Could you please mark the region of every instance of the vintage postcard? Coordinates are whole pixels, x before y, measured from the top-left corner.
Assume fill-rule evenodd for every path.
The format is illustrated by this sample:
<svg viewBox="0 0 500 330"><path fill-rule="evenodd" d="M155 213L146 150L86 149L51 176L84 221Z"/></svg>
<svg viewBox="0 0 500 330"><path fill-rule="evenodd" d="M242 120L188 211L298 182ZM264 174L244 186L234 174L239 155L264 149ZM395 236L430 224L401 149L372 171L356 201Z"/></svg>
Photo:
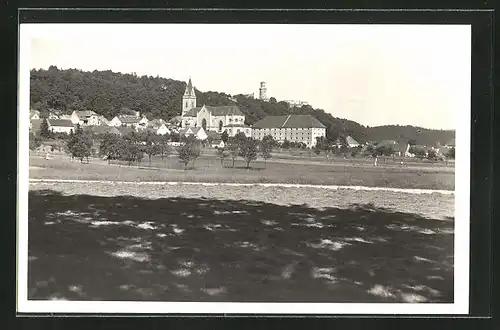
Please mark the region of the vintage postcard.
<svg viewBox="0 0 500 330"><path fill-rule="evenodd" d="M469 25L204 24L21 24L19 61L18 313L235 313L314 314L467 314L469 306L469 232L471 29Z"/></svg>

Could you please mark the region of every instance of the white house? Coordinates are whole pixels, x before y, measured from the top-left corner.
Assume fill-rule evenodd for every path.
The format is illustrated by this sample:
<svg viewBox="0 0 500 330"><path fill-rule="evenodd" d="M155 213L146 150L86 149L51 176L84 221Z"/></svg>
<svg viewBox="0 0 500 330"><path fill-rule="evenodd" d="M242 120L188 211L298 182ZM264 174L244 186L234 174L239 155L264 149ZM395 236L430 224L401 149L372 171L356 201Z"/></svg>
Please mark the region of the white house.
<svg viewBox="0 0 500 330"><path fill-rule="evenodd" d="M355 148L360 146L360 143L350 136L347 136L346 138L346 142L348 146L348 147L353 148Z"/></svg>
<svg viewBox="0 0 500 330"><path fill-rule="evenodd" d="M156 129L156 134L161 135L170 134L171 132L167 127L165 124L162 124L161 126Z"/></svg>
<svg viewBox="0 0 500 330"><path fill-rule="evenodd" d="M57 119L48 119L47 122L49 130L50 131L54 133L64 133L68 134L75 131L74 125L72 121L71 120Z"/></svg>
<svg viewBox="0 0 500 330"><path fill-rule="evenodd" d="M255 123L252 127L252 135L253 139L262 140L267 134L273 137L275 141L282 143L286 140L290 142L300 142L305 144L309 149L316 145L318 137L326 137L326 126L310 115L286 115L284 116L267 116Z"/></svg>
<svg viewBox="0 0 500 330"><path fill-rule="evenodd" d="M31 110L30 113L30 120L39 120L40 118L40 112L37 110Z"/></svg>
<svg viewBox="0 0 500 330"><path fill-rule="evenodd" d="M202 127L187 127L189 128L182 129L179 131L179 135L187 137L191 135L194 135L196 139L200 140L204 140L208 137L205 131Z"/></svg>
<svg viewBox="0 0 500 330"><path fill-rule="evenodd" d="M78 124L82 126L93 125L100 125L99 117L94 111L88 110L80 111L76 110L72 113L71 117L71 121L72 121L74 125Z"/></svg>
<svg viewBox="0 0 500 330"><path fill-rule="evenodd" d="M120 127L121 126L129 127L133 127L137 129L144 129L147 127L148 123L148 119L144 116L142 118L137 116L131 115L121 115L119 116L115 116L109 123L110 126Z"/></svg>

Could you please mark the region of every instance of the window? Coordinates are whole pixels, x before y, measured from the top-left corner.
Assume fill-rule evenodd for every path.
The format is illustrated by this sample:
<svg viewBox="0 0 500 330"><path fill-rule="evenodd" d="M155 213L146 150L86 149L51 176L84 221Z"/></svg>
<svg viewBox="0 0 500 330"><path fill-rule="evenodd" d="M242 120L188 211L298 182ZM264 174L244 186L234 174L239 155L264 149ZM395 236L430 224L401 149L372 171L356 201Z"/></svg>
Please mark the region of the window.
<svg viewBox="0 0 500 330"><path fill-rule="evenodd" d="M223 123L221 119L219 122L219 131L222 131Z"/></svg>

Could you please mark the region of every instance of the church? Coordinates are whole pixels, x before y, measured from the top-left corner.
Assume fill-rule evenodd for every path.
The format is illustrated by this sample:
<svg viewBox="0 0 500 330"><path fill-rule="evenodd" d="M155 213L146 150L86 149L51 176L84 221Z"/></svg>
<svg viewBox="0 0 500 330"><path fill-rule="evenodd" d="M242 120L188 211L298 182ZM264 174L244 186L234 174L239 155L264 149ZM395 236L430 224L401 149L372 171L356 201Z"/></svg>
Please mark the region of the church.
<svg viewBox="0 0 500 330"><path fill-rule="evenodd" d="M242 131L248 138L252 136L251 128L245 124L245 116L238 107L234 105L228 106L210 106L204 105L197 108L195 91L190 77L185 92L182 99L181 128L196 127L201 127L206 131L213 131L221 134L226 130L229 136L233 136Z"/></svg>

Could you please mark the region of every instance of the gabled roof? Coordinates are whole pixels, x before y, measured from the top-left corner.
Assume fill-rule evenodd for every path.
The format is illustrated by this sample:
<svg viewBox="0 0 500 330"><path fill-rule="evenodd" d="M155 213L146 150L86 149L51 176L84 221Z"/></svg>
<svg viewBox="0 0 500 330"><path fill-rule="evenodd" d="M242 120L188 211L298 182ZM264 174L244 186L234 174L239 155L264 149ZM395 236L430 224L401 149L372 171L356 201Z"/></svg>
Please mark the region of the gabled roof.
<svg viewBox="0 0 500 330"><path fill-rule="evenodd" d="M182 120L182 116L176 116L172 118L167 122L170 123L180 123Z"/></svg>
<svg viewBox="0 0 500 330"><path fill-rule="evenodd" d="M230 106L208 106L196 107L189 110L184 116L191 117L196 117L199 112L202 108L206 108L208 112L209 112L214 116L245 116L237 106L232 105Z"/></svg>
<svg viewBox="0 0 500 330"><path fill-rule="evenodd" d="M397 143L396 144L394 147L395 150L401 152L401 153L405 153L408 147L409 142L401 141Z"/></svg>
<svg viewBox="0 0 500 330"><path fill-rule="evenodd" d="M89 110L78 111L80 110L75 110L75 113L80 117L89 117L94 115L98 115L93 111Z"/></svg>
<svg viewBox="0 0 500 330"><path fill-rule="evenodd" d="M252 128L262 129L263 128L327 128L318 120L310 115L286 115L284 116L267 116L254 124Z"/></svg>
<svg viewBox="0 0 500 330"><path fill-rule="evenodd" d="M36 113L36 115L40 115L40 111L36 110L30 110L30 117L34 116Z"/></svg>
<svg viewBox="0 0 500 330"><path fill-rule="evenodd" d="M189 78L188 84L187 84L184 95L187 96L195 96L195 92L192 83L191 78Z"/></svg>
<svg viewBox="0 0 500 330"><path fill-rule="evenodd" d="M216 116L235 115L240 116L244 116L244 115L238 107L234 105L229 105L231 106L205 106L208 111L213 115Z"/></svg>
<svg viewBox="0 0 500 330"><path fill-rule="evenodd" d="M72 121L71 120L63 119L48 119L47 122L49 126L66 127L74 127L74 125Z"/></svg>
<svg viewBox="0 0 500 330"><path fill-rule="evenodd" d="M359 144L359 142L355 140L355 139L350 136L347 136L346 139L346 143L349 145L355 144Z"/></svg>
<svg viewBox="0 0 500 330"><path fill-rule="evenodd" d="M191 109L183 116L186 117L196 117L198 113L201 109L203 107L196 107Z"/></svg>
<svg viewBox="0 0 500 330"><path fill-rule="evenodd" d="M189 130L194 134L198 134L198 133L201 129L203 132L203 128L201 127L189 127L191 128L187 128L179 130L179 134L181 135L185 135L188 130Z"/></svg>
<svg viewBox="0 0 500 330"><path fill-rule="evenodd" d="M109 120L106 120L108 119L103 116L101 114L98 118L103 122L107 124L109 123Z"/></svg>

